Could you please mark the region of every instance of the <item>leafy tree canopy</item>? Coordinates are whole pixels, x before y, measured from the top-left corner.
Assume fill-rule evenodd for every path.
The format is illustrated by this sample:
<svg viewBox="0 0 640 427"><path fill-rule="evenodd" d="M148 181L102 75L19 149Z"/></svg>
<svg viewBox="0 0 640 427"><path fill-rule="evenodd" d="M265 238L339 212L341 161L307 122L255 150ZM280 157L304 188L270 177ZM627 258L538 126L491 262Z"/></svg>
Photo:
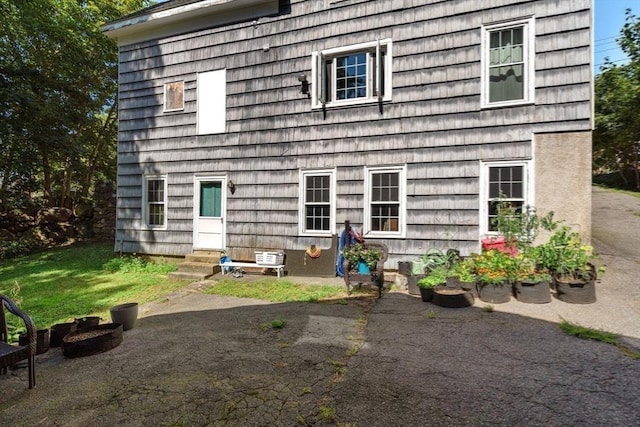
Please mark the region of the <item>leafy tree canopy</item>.
<svg viewBox="0 0 640 427"><path fill-rule="evenodd" d="M0 200L3 205L23 205L35 195L43 196L49 204L69 205L72 200L88 196L96 180L115 178L115 146L117 130L117 48L114 42L102 34L100 25L150 5L150 0L32 0L26 1L0 0L0 138Z"/></svg>
<svg viewBox="0 0 640 427"><path fill-rule="evenodd" d="M607 60L600 73L595 80L595 121L594 144L594 167L596 171L605 172L619 171L624 180L626 170L634 171L635 179L631 186L640 191L640 166L639 161L640 151L640 86L640 19L627 10L625 23L617 40L621 48L630 59L629 63L622 65L615 65Z"/></svg>

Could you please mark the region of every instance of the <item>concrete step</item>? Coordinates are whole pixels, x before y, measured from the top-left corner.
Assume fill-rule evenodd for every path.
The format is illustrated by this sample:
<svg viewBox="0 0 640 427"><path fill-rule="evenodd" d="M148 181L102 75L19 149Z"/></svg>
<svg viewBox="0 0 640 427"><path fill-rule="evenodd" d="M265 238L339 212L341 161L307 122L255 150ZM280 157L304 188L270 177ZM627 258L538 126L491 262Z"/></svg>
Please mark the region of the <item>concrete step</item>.
<svg viewBox="0 0 640 427"><path fill-rule="evenodd" d="M218 271L220 271L220 268L218 264L203 263L197 262L191 262L187 261L177 265L177 271L181 272L194 273L209 275L209 276L214 274Z"/></svg>
<svg viewBox="0 0 640 427"><path fill-rule="evenodd" d="M185 261L188 262L200 263L215 264L219 264L220 257L220 253L207 253L195 252L197 253L189 254L185 255Z"/></svg>
<svg viewBox="0 0 640 427"><path fill-rule="evenodd" d="M177 271L175 272L168 273L167 277L174 280L179 280L198 281L203 280L210 276L205 274L186 272Z"/></svg>

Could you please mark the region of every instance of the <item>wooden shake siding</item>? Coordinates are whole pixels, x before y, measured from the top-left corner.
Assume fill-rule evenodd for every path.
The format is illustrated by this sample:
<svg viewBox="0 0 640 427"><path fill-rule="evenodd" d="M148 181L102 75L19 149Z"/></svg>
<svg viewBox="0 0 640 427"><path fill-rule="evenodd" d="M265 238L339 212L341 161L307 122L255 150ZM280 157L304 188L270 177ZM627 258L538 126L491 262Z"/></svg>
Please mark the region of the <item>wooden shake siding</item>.
<svg viewBox="0 0 640 427"><path fill-rule="evenodd" d="M179 255L192 252L194 174L226 174L237 185L235 194L228 194L226 224L228 248L247 254L254 248L300 249L311 243L329 244L323 239L298 237L298 170L306 168L337 168L337 228L347 218L359 229L363 221L364 166L407 165L407 239L384 239L391 252L389 268L399 259L423 253L428 247L454 243L465 252L478 249L479 160L530 159L533 133L591 130L591 0L546 0L537 1L491 0L404 1L398 0L343 1L334 4L329 0L290 1L290 13L216 28L120 48L120 117L118 163L118 233L124 251ZM311 111L311 100L301 93L297 75L305 73L311 81L311 53L318 50L383 39L393 39L393 100L380 110L377 104ZM517 19L535 14L535 105L480 110L480 45L482 24ZM226 133L213 135L196 135L196 73L223 68L227 70ZM168 174L168 230L141 231L142 174ZM184 80L185 111L163 114L163 83Z"/></svg>

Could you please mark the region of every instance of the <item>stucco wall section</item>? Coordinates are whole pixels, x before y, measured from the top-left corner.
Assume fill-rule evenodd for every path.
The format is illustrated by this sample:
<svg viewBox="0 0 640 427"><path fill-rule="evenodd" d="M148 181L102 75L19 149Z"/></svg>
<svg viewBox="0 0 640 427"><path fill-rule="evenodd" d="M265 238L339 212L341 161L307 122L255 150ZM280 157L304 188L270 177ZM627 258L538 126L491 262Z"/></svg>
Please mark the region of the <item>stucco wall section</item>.
<svg viewBox="0 0 640 427"><path fill-rule="evenodd" d="M538 134L534 136L535 184L535 203L538 213L543 214L553 210L555 220L563 220L574 229L582 234L585 244L591 241L591 201L592 137L591 132L574 132L570 133Z"/></svg>

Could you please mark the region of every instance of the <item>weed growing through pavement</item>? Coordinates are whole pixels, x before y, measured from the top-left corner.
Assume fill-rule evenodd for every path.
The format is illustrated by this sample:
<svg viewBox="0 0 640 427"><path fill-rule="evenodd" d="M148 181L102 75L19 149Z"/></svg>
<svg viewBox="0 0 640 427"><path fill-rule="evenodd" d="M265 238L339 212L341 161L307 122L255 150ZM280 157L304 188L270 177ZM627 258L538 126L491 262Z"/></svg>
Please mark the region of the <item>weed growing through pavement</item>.
<svg viewBox="0 0 640 427"><path fill-rule="evenodd" d="M436 313L432 310L429 310L428 312L424 314L424 317L428 319L434 319L436 317Z"/></svg>
<svg viewBox="0 0 640 427"><path fill-rule="evenodd" d="M490 304L487 304L482 307L483 312L484 311L490 313L494 312L494 306Z"/></svg>
<svg viewBox="0 0 640 427"><path fill-rule="evenodd" d="M331 407L326 406L322 406L319 408L319 412L318 414L320 419L327 421L335 421L335 409Z"/></svg>

